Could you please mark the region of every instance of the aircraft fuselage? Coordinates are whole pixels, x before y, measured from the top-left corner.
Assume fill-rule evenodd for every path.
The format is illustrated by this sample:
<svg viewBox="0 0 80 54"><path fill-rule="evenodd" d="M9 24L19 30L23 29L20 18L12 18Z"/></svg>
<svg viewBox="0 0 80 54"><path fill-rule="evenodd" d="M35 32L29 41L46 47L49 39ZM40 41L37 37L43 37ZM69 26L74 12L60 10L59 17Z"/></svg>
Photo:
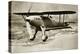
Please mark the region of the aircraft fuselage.
<svg viewBox="0 0 80 54"><path fill-rule="evenodd" d="M38 28L41 26L45 26L46 28L50 28L59 27L68 26L68 24L66 23L58 22L54 20L52 20L52 19L48 17L45 17L41 16L43 17L39 16L29 16L31 17L26 17L26 20L33 26L37 27ZM30 21L28 21L28 20L29 20Z"/></svg>

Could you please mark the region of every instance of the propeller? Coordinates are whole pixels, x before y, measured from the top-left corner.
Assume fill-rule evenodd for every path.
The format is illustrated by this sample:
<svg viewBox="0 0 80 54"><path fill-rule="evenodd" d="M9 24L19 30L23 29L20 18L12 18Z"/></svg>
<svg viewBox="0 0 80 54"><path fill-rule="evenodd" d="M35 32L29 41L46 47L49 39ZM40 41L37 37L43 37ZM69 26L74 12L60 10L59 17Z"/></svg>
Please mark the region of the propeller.
<svg viewBox="0 0 80 54"><path fill-rule="evenodd" d="M27 14L25 19L23 20L25 20L27 32L29 33L30 37L31 40L33 37L32 30L30 22L30 18L28 14ZM32 3L28 11L29 14L32 7Z"/></svg>

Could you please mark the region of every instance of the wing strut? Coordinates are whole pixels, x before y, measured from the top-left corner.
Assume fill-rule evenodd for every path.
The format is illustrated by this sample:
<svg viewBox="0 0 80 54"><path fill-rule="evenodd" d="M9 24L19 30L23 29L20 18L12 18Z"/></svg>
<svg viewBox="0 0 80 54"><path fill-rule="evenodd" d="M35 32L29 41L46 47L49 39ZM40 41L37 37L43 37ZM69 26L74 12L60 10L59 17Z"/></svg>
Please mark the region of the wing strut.
<svg viewBox="0 0 80 54"><path fill-rule="evenodd" d="M63 24L64 22L65 14L63 14Z"/></svg>
<svg viewBox="0 0 80 54"><path fill-rule="evenodd" d="M61 17L61 13L59 16L59 22L60 24Z"/></svg>

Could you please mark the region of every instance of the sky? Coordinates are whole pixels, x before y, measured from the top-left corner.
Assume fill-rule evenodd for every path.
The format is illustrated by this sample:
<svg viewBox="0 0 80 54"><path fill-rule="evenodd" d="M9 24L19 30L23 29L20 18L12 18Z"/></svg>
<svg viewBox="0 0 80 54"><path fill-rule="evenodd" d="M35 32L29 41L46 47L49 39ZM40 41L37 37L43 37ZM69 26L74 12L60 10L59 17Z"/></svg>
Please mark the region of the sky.
<svg viewBox="0 0 80 54"><path fill-rule="evenodd" d="M31 10L29 11L32 12L39 12L52 11L74 11L78 12L78 8L77 5L65 4L59 4L49 3L45 3L31 2L25 2L17 1L13 1L12 4L11 8L12 12L11 10L12 13L19 12L28 12L29 8L32 6ZM67 16L70 18L65 20L69 21L67 20L72 21L77 21L77 15L79 14L75 13L77 14L71 14ZM57 20L57 15L56 18Z"/></svg>

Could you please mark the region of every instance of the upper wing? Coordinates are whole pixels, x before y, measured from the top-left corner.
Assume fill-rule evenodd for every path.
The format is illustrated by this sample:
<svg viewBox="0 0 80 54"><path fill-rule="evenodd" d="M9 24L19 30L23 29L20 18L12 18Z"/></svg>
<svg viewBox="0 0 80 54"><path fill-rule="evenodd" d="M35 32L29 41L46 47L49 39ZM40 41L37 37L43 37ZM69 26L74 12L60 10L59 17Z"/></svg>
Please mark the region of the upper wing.
<svg viewBox="0 0 80 54"><path fill-rule="evenodd" d="M30 16L39 15L43 15L47 14L54 15L67 14L73 14L77 12L74 11L49 11L45 12L36 12L24 13L26 12L22 13L14 13L12 14L21 15L26 15Z"/></svg>
<svg viewBox="0 0 80 54"><path fill-rule="evenodd" d="M43 14L48 14L55 15L66 14L73 14L77 12L73 11L50 11L48 12L43 12Z"/></svg>
<svg viewBox="0 0 80 54"><path fill-rule="evenodd" d="M23 12L25 13L14 13L12 14L21 15L29 15L27 16L36 15L43 15L43 13L41 12L33 12L27 13Z"/></svg>

